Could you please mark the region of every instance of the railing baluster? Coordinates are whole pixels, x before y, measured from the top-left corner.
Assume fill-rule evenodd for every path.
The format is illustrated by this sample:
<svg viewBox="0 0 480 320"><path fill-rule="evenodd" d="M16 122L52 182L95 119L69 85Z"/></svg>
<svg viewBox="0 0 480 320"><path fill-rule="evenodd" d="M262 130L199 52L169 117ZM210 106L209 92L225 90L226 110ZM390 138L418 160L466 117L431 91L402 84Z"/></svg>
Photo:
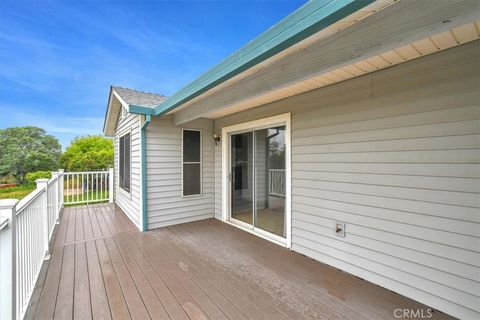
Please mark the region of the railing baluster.
<svg viewBox="0 0 480 320"><path fill-rule="evenodd" d="M98 200L98 173L96 173L95 176L95 188L96 196L96 200Z"/></svg>
<svg viewBox="0 0 480 320"><path fill-rule="evenodd" d="M78 198L77 196L78 192L77 179L77 174L73 174L74 185L75 191L73 193L73 198L74 196L73 203L77 202Z"/></svg>
<svg viewBox="0 0 480 320"><path fill-rule="evenodd" d="M90 195L89 189L90 189L89 183L90 185L89 179L90 181L89 176L89 174L88 173L86 174L87 178L87 201L86 201L88 205L89 201Z"/></svg>
<svg viewBox="0 0 480 320"><path fill-rule="evenodd" d="M69 195L70 193L68 187L69 189L69 175L67 172L66 176L67 184L66 189L67 187L67 203L70 202L69 199Z"/></svg>
<svg viewBox="0 0 480 320"><path fill-rule="evenodd" d="M72 182L70 181L68 183L68 196L69 202L73 202L72 197ZM72 179L72 175L70 173L68 176L68 180L73 180Z"/></svg>
<svg viewBox="0 0 480 320"><path fill-rule="evenodd" d="M81 187L82 185L81 189L82 191L81 202L84 202L84 176L85 175L81 174Z"/></svg>

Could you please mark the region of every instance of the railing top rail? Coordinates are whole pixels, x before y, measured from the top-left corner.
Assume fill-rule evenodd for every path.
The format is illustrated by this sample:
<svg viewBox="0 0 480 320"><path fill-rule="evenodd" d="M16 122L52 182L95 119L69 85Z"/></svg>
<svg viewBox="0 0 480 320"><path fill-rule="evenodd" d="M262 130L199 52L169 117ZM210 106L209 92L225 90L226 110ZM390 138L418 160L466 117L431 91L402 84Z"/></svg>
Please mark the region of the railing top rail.
<svg viewBox="0 0 480 320"><path fill-rule="evenodd" d="M75 174L84 174L101 173L109 173L108 169L103 171L89 171L73 172L64 172L64 175Z"/></svg>
<svg viewBox="0 0 480 320"><path fill-rule="evenodd" d="M4 229L8 224L9 219L6 217L0 217L0 231Z"/></svg>
<svg viewBox="0 0 480 320"><path fill-rule="evenodd" d="M57 177L52 177L48 182L48 186L49 186L54 183L57 179Z"/></svg>
<svg viewBox="0 0 480 320"><path fill-rule="evenodd" d="M18 204L17 205L17 210L16 208L17 214L16 212L17 215L26 207L38 197L45 189L35 189L24 198L20 200Z"/></svg>

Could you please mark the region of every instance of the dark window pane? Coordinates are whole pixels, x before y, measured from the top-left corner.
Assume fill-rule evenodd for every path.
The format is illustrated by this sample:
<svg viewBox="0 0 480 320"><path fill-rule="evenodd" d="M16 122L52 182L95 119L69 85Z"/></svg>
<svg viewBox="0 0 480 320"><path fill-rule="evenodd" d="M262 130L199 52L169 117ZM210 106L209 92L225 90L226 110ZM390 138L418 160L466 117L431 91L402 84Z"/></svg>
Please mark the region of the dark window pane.
<svg viewBox="0 0 480 320"><path fill-rule="evenodd" d="M234 189L235 191L240 190L248 190L249 186L248 184L249 180L248 173L248 163L241 163L243 164L238 164L233 168L234 170Z"/></svg>
<svg viewBox="0 0 480 320"><path fill-rule="evenodd" d="M130 191L130 169L131 157L130 134L127 134L119 138L119 184L124 190Z"/></svg>
<svg viewBox="0 0 480 320"><path fill-rule="evenodd" d="M130 146L130 134L124 135L125 139L125 148L124 146L125 152L125 162L124 173L125 171L124 178L124 188L129 191L130 189L130 166L131 158L130 160L131 155Z"/></svg>
<svg viewBox="0 0 480 320"><path fill-rule="evenodd" d="M124 137L120 137L119 142L119 183L122 188L124 184L124 178L123 180L124 172L124 156L125 152L124 147Z"/></svg>
<svg viewBox="0 0 480 320"><path fill-rule="evenodd" d="M184 130L183 133L183 162L200 162L200 145L201 141L200 137L201 135L200 131Z"/></svg>
<svg viewBox="0 0 480 320"><path fill-rule="evenodd" d="M201 193L200 168L200 164L183 164L183 196L192 195L196 195Z"/></svg>

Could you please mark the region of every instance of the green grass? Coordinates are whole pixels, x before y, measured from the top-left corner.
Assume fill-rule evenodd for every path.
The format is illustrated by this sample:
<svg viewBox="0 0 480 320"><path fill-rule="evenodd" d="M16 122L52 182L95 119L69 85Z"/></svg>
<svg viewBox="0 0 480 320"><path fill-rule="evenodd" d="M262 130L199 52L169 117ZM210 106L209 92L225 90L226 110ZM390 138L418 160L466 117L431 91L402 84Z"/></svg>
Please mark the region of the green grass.
<svg viewBox="0 0 480 320"><path fill-rule="evenodd" d="M27 184L8 188L0 189L0 199L22 199L36 188L36 184ZM108 202L108 191L102 190L101 192L99 189L98 196L96 191L83 192L83 198L87 200L87 195L90 202L97 199L106 198L105 202ZM68 206L73 206L82 205L84 204L69 204ZM77 199L81 200L82 195L79 194ZM63 200L67 201L67 196L65 196ZM76 199L76 196L73 197Z"/></svg>
<svg viewBox="0 0 480 320"><path fill-rule="evenodd" d="M0 189L0 199L22 199L36 188L35 184L27 184L25 185L21 185L13 187Z"/></svg>
<svg viewBox="0 0 480 320"><path fill-rule="evenodd" d="M109 201L108 196L108 191L104 191L104 190L100 191L99 189L98 194L98 198L97 196L97 192L95 191L84 192L83 194L83 198L86 202L87 196L88 196L89 201L93 201L97 199L107 198L103 201L98 201L94 203L108 202ZM73 195L71 196L64 196L64 200L65 202L68 200L72 201L76 201L77 199L77 195ZM78 204L65 204L66 207L75 206L85 205L85 203L82 203ZM82 194L78 194L78 201L82 201Z"/></svg>

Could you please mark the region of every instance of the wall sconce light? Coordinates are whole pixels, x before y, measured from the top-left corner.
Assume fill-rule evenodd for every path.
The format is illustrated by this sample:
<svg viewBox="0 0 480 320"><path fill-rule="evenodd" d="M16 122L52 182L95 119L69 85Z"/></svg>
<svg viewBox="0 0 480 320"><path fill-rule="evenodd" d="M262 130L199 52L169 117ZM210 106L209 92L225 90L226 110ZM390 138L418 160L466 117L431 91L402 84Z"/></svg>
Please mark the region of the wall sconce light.
<svg viewBox="0 0 480 320"><path fill-rule="evenodd" d="M221 140L221 137L219 135L215 134L214 133L213 137L215 144L216 147L217 145Z"/></svg>

